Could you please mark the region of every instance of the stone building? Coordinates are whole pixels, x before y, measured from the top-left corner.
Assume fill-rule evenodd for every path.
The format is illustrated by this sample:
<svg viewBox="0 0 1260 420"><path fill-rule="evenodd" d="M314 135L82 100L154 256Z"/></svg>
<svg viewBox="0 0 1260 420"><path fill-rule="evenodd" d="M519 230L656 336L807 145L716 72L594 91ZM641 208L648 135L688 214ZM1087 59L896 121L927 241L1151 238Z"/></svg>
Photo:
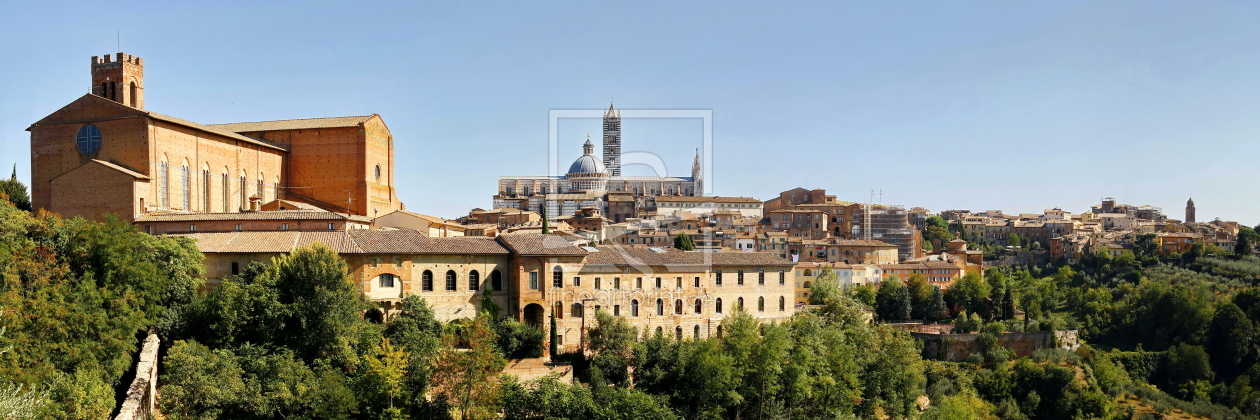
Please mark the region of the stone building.
<svg viewBox="0 0 1260 420"><path fill-rule="evenodd" d="M663 248L606 246L578 247L559 235L507 234L496 237L429 237L409 229L384 230L227 232L202 232L177 235L194 239L206 257L207 276L214 285L227 276L239 273L251 262L268 262L271 258L317 242L327 245L343 257L349 265L350 277L370 300L377 302L390 317L403 297L413 294L425 298L441 321L475 317L485 292L492 293L491 300L503 310L502 315L549 329L549 316L556 315L560 348L574 351L580 342L582 328L590 326L597 309L625 318L642 331L658 329L667 334L707 337L717 334L720 321L739 305L761 321L788 319L794 312L792 301L795 281L791 262L767 253L688 252Z"/></svg>
<svg viewBox="0 0 1260 420"><path fill-rule="evenodd" d="M146 110L143 59L119 52L113 56L91 57L92 91L31 125L32 199L34 207L50 210L67 217L80 216L101 221L107 213L129 222L142 215L164 213L192 214L235 213L248 210L251 197L267 203L278 198L317 205L326 210L369 217L403 208L394 191L393 138L379 115L206 125Z"/></svg>
<svg viewBox="0 0 1260 420"><path fill-rule="evenodd" d="M641 200L646 197L671 196L686 196L699 197L704 195L698 151L693 163L689 177L651 176L621 176L621 121L620 112L610 105L604 116L603 160L594 155L594 147L589 138L583 146L583 155L574 161L563 176L506 176L499 179L497 192L493 198L493 208L511 207L541 212L545 205L548 217L572 213L583 207L592 206L607 214L612 221L619 223L634 217L641 217L654 205ZM633 206L633 211L628 211L627 206Z"/></svg>

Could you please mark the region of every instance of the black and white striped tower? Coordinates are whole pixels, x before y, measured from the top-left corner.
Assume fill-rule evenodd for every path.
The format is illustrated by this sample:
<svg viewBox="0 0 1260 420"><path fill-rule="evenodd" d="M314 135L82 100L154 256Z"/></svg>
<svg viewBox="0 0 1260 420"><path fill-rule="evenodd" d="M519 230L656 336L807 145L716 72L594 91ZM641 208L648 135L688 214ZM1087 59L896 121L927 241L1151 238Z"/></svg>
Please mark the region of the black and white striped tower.
<svg viewBox="0 0 1260 420"><path fill-rule="evenodd" d="M621 176L621 121L620 112L614 108L613 104L610 101L610 106L603 116L603 139L602 143L603 149L602 158L604 165L607 169L609 175L614 176Z"/></svg>

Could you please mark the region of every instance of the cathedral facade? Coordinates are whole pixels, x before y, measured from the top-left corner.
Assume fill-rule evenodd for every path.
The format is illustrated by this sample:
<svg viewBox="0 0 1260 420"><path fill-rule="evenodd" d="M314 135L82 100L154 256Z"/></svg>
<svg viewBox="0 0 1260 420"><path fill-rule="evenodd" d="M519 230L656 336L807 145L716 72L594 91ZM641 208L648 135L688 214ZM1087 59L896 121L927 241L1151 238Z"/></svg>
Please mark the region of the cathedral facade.
<svg viewBox="0 0 1260 420"><path fill-rule="evenodd" d="M573 213L584 207L595 207L606 213L614 222L621 222L628 218L639 217L642 212L637 210L626 210L620 206L610 209L609 202L633 202L635 209L655 208L654 198L662 196L704 196L704 190L698 153L693 162L690 177L621 176L621 118L619 110L610 104L603 117L603 158L594 156L594 147L589 138L583 146L583 155L572 163L564 176L506 176L499 179L497 192L493 199L493 208L507 207L542 212L544 207L549 218Z"/></svg>
<svg viewBox="0 0 1260 420"><path fill-rule="evenodd" d="M142 58L120 53L91 58L92 91L31 125L32 205L70 217L79 216L99 220L110 214L128 222L147 214L235 213L250 210L251 203L281 199L306 203L332 211L364 216L385 214L403 207L395 194L393 137L379 115L205 125L146 110Z"/></svg>

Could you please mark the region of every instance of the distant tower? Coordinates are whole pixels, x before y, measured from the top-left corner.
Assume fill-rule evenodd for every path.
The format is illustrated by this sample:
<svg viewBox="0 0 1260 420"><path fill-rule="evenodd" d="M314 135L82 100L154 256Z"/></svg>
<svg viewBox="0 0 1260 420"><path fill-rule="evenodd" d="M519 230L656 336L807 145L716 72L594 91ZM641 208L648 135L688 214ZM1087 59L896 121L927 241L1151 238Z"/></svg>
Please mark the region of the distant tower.
<svg viewBox="0 0 1260 420"><path fill-rule="evenodd" d="M621 121L620 112L614 108L613 104L610 101L610 106L603 116L603 162L610 176L621 176Z"/></svg>
<svg viewBox="0 0 1260 420"><path fill-rule="evenodd" d="M92 93L97 95L134 108L143 109L143 63L141 58L120 52L112 56L108 55L92 57L91 71L92 75Z"/></svg>
<svg viewBox="0 0 1260 420"><path fill-rule="evenodd" d="M691 172L693 185L693 196L704 196L704 191L699 150L697 149Z"/></svg>
<svg viewBox="0 0 1260 420"><path fill-rule="evenodd" d="M1187 201L1185 212L1185 223L1196 223L1195 212L1195 206L1192 198Z"/></svg>

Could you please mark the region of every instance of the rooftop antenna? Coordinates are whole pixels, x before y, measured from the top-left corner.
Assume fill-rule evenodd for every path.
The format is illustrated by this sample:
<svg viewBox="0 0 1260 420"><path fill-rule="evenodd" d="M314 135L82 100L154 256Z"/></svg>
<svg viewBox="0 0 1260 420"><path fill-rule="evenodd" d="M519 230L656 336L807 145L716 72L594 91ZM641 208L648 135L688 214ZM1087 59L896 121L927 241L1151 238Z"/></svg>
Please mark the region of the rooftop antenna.
<svg viewBox="0 0 1260 420"><path fill-rule="evenodd" d="M352 191L350 190L344 190L342 191L347 192L347 204L346 209L348 214L352 211L350 206L353 200L352 195Z"/></svg>

